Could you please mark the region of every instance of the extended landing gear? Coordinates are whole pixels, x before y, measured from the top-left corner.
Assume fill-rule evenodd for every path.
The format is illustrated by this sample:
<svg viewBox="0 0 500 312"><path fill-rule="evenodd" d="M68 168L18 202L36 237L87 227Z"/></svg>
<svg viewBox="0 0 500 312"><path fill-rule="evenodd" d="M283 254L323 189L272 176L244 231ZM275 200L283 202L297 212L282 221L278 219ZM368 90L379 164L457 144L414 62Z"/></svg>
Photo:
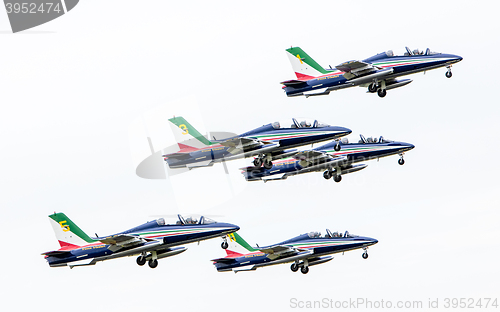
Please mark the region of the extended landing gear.
<svg viewBox="0 0 500 312"><path fill-rule="evenodd" d="M150 268L156 268L158 265L157 255L156 251L152 251L151 254L147 255L146 253L142 253L136 260L136 261L139 266L143 266L147 261Z"/></svg>
<svg viewBox="0 0 500 312"><path fill-rule="evenodd" d="M223 240L223 242L221 244L221 248L223 249L227 249L228 247L228 243L226 238L224 235Z"/></svg>
<svg viewBox="0 0 500 312"><path fill-rule="evenodd" d="M377 92L378 96L382 98L386 96L387 92L385 89L379 89Z"/></svg>
<svg viewBox="0 0 500 312"><path fill-rule="evenodd" d="M367 251L368 247L365 247L363 248L364 252L362 255L363 260L364 259L367 259L368 258L368 254Z"/></svg>
<svg viewBox="0 0 500 312"><path fill-rule="evenodd" d="M376 83L373 83L368 86L368 90L370 93L374 93L377 92L378 87Z"/></svg>
<svg viewBox="0 0 500 312"><path fill-rule="evenodd" d="M148 262L149 267L152 268L156 268L158 265L158 260L156 259L150 259Z"/></svg>
<svg viewBox="0 0 500 312"><path fill-rule="evenodd" d="M451 65L446 67L448 68L446 69L448 69L445 75L447 78L451 78L452 76Z"/></svg>
<svg viewBox="0 0 500 312"><path fill-rule="evenodd" d="M308 261L307 259L302 263L300 265L298 261L296 261L292 264L290 268L292 271L293 272L297 272L299 269L300 268L301 273L306 274L309 272Z"/></svg>
<svg viewBox="0 0 500 312"><path fill-rule="evenodd" d="M142 255L138 257L136 261L139 266L143 266L146 262L146 257Z"/></svg>
<svg viewBox="0 0 500 312"><path fill-rule="evenodd" d="M338 183L342 180L342 176L340 175L334 175L333 178L334 181Z"/></svg>
<svg viewBox="0 0 500 312"><path fill-rule="evenodd" d="M268 157L258 156L260 157L255 158L253 162L254 166L256 167L260 167L263 165L265 169L271 169L273 166L273 164L270 158L272 157Z"/></svg>
<svg viewBox="0 0 500 312"><path fill-rule="evenodd" d="M404 165L405 162L402 154L399 155L401 156L399 160L398 161L399 166L400 165Z"/></svg>
<svg viewBox="0 0 500 312"><path fill-rule="evenodd" d="M323 177L328 180L328 179L332 178L333 175L331 171L328 170L323 173Z"/></svg>
<svg viewBox="0 0 500 312"><path fill-rule="evenodd" d="M339 142L338 141L334 148L335 152L336 150L337 152L341 150L341 147Z"/></svg>
<svg viewBox="0 0 500 312"><path fill-rule="evenodd" d="M263 163L263 160L260 158L255 158L253 162L254 166L257 167L261 167Z"/></svg>

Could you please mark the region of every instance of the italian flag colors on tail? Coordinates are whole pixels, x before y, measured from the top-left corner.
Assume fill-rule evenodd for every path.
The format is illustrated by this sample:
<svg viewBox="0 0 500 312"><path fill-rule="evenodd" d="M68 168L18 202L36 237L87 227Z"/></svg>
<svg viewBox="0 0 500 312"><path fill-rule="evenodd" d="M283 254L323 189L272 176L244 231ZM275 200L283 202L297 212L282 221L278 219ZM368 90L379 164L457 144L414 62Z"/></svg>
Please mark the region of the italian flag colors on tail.
<svg viewBox="0 0 500 312"><path fill-rule="evenodd" d="M74 247L83 246L96 241L91 238L85 233L63 213L53 213L55 214L49 215L49 219L59 243L62 248L67 247Z"/></svg>
<svg viewBox="0 0 500 312"><path fill-rule="evenodd" d="M293 69L295 72L298 79L309 79L323 75L329 73L315 61L306 53L299 47L293 47L286 50Z"/></svg>

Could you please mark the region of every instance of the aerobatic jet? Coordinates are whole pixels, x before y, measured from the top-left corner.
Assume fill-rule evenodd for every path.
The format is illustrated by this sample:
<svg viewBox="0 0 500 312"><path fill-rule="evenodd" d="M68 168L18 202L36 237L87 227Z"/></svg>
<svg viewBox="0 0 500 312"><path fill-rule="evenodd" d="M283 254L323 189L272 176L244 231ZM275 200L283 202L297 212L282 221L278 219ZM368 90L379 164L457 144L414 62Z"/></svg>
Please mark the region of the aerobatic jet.
<svg viewBox="0 0 500 312"><path fill-rule="evenodd" d="M97 262L117 258L139 255L136 262L141 266L148 262L149 267L154 268L158 266L158 259L173 256L186 251L187 247L175 247L185 244L217 237L225 238L227 234L237 231L240 227L227 223L219 223L203 216L198 219L191 217L184 218L178 214L179 219L175 225L165 224L165 220L161 218L146 223L117 234L108 236L91 238L84 232L63 213L53 213L49 218L61 248L57 250L43 253L50 267L70 266L69 267L93 265ZM228 242L224 241L222 247L226 247Z"/></svg>
<svg viewBox="0 0 500 312"><path fill-rule="evenodd" d="M201 134L181 116L168 119L180 150L177 152L163 155L164 159L170 168L191 168L211 166L215 163L241 158L255 157L253 162L255 167L271 168L275 160L293 155L296 151L292 148L338 138L350 134L351 130L343 127L331 126L314 119L300 118L293 118L289 120L270 123L245 133L222 140L215 140L211 141ZM341 148L338 143L336 149Z"/></svg>
<svg viewBox="0 0 500 312"><path fill-rule="evenodd" d="M376 159L397 154L400 156L398 162L401 166L405 162L403 156L405 152L414 148L414 145L408 143L391 141L383 138L366 138L360 134L360 140L356 143L349 143L347 138L342 139L340 142L328 143L317 148L296 153L292 157L278 161L269 169L253 167L253 166L242 168L242 173L247 181L255 181L262 180L265 182L271 180L283 180L290 176L312 172L319 172L323 171L323 178L328 179L332 178L336 182L340 182L343 175L361 170L368 166L365 164L360 164L360 162ZM340 144L341 149L337 151L336 144Z"/></svg>
<svg viewBox="0 0 500 312"><path fill-rule="evenodd" d="M327 262L334 258L330 254L338 253L358 249L364 249L362 256L365 260L369 257L367 251L368 247L377 243L376 239L349 234L346 230L344 234L336 232L332 233L328 228L324 237L318 232L312 232L300 235L296 237L271 246L263 247L252 247L240 236L236 233L227 235L229 242L229 246L226 250L227 256L225 257L211 260L219 272L232 271L236 273L240 271L253 271L260 267L292 262L291 269L294 273L299 270L304 274L309 273L309 267Z"/></svg>
<svg viewBox="0 0 500 312"><path fill-rule="evenodd" d="M443 67L447 68L446 77L451 78L452 74L451 68L453 64L462 61L462 56L432 52L427 48L425 52L417 49L412 51L407 47L404 55L397 56L390 50L360 61L354 60L342 63L333 68L323 68L299 47L292 47L286 50L297 79L289 80L282 82L284 90L288 97L297 96L312 96L327 95L332 91L356 86L367 87L369 93L377 93L379 97L385 97L388 90L404 86L412 82L412 79L396 79L399 77Z"/></svg>

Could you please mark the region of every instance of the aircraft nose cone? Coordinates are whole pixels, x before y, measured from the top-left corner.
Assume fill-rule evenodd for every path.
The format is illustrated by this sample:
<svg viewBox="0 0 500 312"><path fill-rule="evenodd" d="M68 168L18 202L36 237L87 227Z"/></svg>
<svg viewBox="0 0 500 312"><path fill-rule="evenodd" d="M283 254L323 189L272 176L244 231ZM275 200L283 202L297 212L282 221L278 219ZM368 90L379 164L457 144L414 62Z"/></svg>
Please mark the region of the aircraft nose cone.
<svg viewBox="0 0 500 312"><path fill-rule="evenodd" d="M378 240L376 239L371 239L372 246L373 245L378 243Z"/></svg>
<svg viewBox="0 0 500 312"><path fill-rule="evenodd" d="M348 128L343 127L339 127L341 132L345 135L347 135L353 132L352 131L352 130Z"/></svg>
<svg viewBox="0 0 500 312"><path fill-rule="evenodd" d="M410 143L406 144L409 149L413 149L415 146L412 144L408 144Z"/></svg>

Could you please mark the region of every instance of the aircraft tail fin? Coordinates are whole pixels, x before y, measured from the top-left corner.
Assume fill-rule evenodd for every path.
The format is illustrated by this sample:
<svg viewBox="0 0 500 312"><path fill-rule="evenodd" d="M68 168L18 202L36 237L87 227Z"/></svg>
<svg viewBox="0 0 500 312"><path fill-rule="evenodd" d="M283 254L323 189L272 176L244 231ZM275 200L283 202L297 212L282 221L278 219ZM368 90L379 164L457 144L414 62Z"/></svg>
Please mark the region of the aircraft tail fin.
<svg viewBox="0 0 500 312"><path fill-rule="evenodd" d="M210 141L192 126L187 120L182 117L174 117L169 120L172 131L179 146L181 150L189 147L202 148L214 144ZM189 144L186 143L190 140Z"/></svg>
<svg viewBox="0 0 500 312"><path fill-rule="evenodd" d="M82 246L96 241L91 238L84 232L63 213L53 213L55 214L49 215L49 219L60 245L62 247Z"/></svg>
<svg viewBox="0 0 500 312"><path fill-rule="evenodd" d="M329 73L315 61L305 52L299 47L292 47L286 50L293 69L298 79L309 79Z"/></svg>
<svg viewBox="0 0 500 312"><path fill-rule="evenodd" d="M228 243L228 247L226 250L227 255L231 257L232 256L242 255L257 251L259 250L255 249L248 244L241 236L235 232L227 235Z"/></svg>

